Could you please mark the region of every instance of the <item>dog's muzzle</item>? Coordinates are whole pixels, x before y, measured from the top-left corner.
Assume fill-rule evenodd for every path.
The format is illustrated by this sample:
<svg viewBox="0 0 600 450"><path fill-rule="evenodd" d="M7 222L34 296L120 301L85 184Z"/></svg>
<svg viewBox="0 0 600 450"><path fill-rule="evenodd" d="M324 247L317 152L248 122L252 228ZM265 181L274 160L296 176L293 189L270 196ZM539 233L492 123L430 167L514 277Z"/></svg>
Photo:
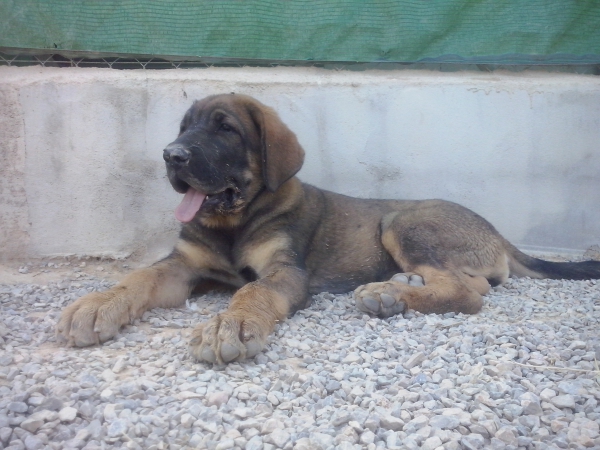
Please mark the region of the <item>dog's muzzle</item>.
<svg viewBox="0 0 600 450"><path fill-rule="evenodd" d="M190 159L191 155L190 151L185 148L179 144L170 144L164 149L163 154L163 158L167 164L175 168L183 167L187 165Z"/></svg>

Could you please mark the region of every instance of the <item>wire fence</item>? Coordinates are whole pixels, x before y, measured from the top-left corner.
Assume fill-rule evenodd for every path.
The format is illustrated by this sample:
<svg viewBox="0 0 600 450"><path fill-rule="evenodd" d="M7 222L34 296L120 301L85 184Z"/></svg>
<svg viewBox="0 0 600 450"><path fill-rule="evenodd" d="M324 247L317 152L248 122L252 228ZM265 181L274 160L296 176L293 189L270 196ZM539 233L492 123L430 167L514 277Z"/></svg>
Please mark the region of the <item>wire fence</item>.
<svg viewBox="0 0 600 450"><path fill-rule="evenodd" d="M58 54L11 54L0 52L0 65L18 67L28 66L57 67L88 67L118 69L168 69L191 68L204 68L209 67L213 64L195 60L167 60L159 58L115 57L110 57L78 56L68 57Z"/></svg>
<svg viewBox="0 0 600 450"><path fill-rule="evenodd" d="M0 48L0 66L22 67L29 66L36 66L60 68L68 67L91 68L103 68L123 70L154 70L222 67L274 67L283 66L318 67L333 70L349 70L353 71L370 70L390 70L421 69L445 72L468 71L490 72L500 70L515 72L530 70L550 72L561 72L600 75L600 63L556 64L543 63L531 64L523 64L502 62L494 63L482 63L446 61L426 61L399 63L395 62L376 62L368 63L347 61L343 62L319 61L246 60L240 59L211 58L151 57L147 56L90 54L86 52L75 54L37 53L22 53Z"/></svg>

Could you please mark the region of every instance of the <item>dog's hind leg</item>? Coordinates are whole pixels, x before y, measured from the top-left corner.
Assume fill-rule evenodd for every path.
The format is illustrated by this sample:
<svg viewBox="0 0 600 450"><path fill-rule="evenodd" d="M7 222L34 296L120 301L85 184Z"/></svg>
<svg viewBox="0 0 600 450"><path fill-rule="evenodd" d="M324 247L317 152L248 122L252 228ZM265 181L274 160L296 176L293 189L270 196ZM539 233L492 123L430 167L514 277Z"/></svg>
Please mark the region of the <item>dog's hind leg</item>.
<svg viewBox="0 0 600 450"><path fill-rule="evenodd" d="M413 309L423 313L443 313L450 312L477 313L483 305L482 297L490 290L490 285L485 277L478 274L487 272L469 264L467 259L455 249L463 249L465 255L475 255L473 259L478 259L486 253L491 261L498 259L492 250L476 248L478 243L470 241L464 230L456 226L449 230L443 226L449 226L446 220L448 215L438 209L432 214L405 214L393 213L385 217L382 222L382 244L400 268L407 272L395 275L390 281L367 284L356 289L355 296L357 307L363 311L386 317L403 312L406 309Z"/></svg>
<svg viewBox="0 0 600 450"><path fill-rule="evenodd" d="M482 296L490 288L484 277L472 277L468 275L426 266L417 266L412 273L395 275L390 281L367 284L356 289L354 294L357 306L360 310L372 314L387 317L404 312L408 308L424 313L435 313L458 312L472 314L478 312L483 305ZM408 283L403 282L405 278L409 278Z"/></svg>

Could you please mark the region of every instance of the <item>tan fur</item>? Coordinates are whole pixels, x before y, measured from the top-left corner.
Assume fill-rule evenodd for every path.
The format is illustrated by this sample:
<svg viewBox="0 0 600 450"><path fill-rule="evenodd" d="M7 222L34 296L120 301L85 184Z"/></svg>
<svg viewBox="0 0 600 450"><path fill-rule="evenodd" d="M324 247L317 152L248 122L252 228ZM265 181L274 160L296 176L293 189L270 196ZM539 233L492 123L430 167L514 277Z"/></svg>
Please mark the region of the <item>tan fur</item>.
<svg viewBox="0 0 600 450"><path fill-rule="evenodd" d="M278 252L286 252L290 247L290 240L288 236L282 235L277 235L264 242L260 242L250 245L242 258L246 265L251 267L260 275L265 275L267 274L265 270L272 262Z"/></svg>
<svg viewBox="0 0 600 450"><path fill-rule="evenodd" d="M463 272L473 277L478 277L486 279L491 278L498 279L500 284L505 283L508 279L511 272L509 268L509 258L507 254L503 252L497 259L494 265L476 268L469 266L463 266L458 268Z"/></svg>
<svg viewBox="0 0 600 450"><path fill-rule="evenodd" d="M176 244L175 248L190 267L201 268L210 268L212 267L224 270L230 270L230 263L221 255L216 255L204 246L180 239Z"/></svg>
<svg viewBox="0 0 600 450"><path fill-rule="evenodd" d="M215 229L226 228L234 228L239 225L241 220L241 216L237 215L231 216L226 216L204 217L200 219L201 222L204 226Z"/></svg>
<svg viewBox="0 0 600 450"><path fill-rule="evenodd" d="M85 295L64 310L57 327L57 335L72 345L82 346L100 343L114 336L122 326L154 307L170 307L182 304L194 288L207 288L213 281L238 288L227 310L194 329L189 350L200 361L220 363L251 357L259 353L277 322L310 303L310 294L326 291L347 292L355 289L356 306L366 312L384 317L402 313L407 307L425 313L478 312L491 285L504 282L511 273L540 277L543 273L528 266L555 271L560 269L522 254L482 218L460 205L440 200L408 201L355 199L302 184L294 175L301 167L305 154L293 132L284 125L273 110L244 95L219 95L195 102L182 121L178 138L164 151L174 148L189 154L188 160L166 158L168 179L179 193L192 188L209 196L192 221L182 226L181 238L170 256L148 268L129 274L120 284L105 292ZM600 273L593 265L586 265L579 276Z"/></svg>

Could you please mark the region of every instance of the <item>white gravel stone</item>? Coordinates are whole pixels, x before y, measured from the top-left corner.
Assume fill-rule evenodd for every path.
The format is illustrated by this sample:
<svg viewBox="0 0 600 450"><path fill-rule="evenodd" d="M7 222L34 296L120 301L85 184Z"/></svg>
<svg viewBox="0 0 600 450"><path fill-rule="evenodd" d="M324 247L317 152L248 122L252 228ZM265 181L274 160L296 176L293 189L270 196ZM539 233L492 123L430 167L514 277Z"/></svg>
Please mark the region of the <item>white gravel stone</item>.
<svg viewBox="0 0 600 450"><path fill-rule="evenodd" d="M100 375L100 376L103 380L109 383L110 383L116 380L117 376L116 375L113 371L109 369L104 369Z"/></svg>
<svg viewBox="0 0 600 450"><path fill-rule="evenodd" d="M255 436L248 440L248 441L246 445L245 450L261 450L263 447L263 441L261 437L259 436Z"/></svg>
<svg viewBox="0 0 600 450"><path fill-rule="evenodd" d="M17 413L23 413L27 412L28 408L27 404L23 402L10 402L8 405L7 409L12 412Z"/></svg>
<svg viewBox="0 0 600 450"><path fill-rule="evenodd" d="M504 426L499 429L495 434L495 437L499 439L505 443L505 444L510 445L517 446L517 436L515 431L512 427Z"/></svg>
<svg viewBox="0 0 600 450"><path fill-rule="evenodd" d="M359 440L361 444L368 445L374 443L375 439L375 435L372 431L368 430L366 430L360 435L360 439Z"/></svg>
<svg viewBox="0 0 600 450"><path fill-rule="evenodd" d="M551 403L558 408L574 408L576 403L575 404L575 400L573 396L569 394L564 394L566 395L559 395L552 398L550 400Z"/></svg>
<svg viewBox="0 0 600 450"><path fill-rule="evenodd" d="M215 392L211 394L207 397L207 404L208 406L212 406L214 405L218 407L225 403L229 400L229 396L226 392L218 391L220 392Z"/></svg>
<svg viewBox="0 0 600 450"><path fill-rule="evenodd" d="M460 424L460 420L456 416L446 415L437 415L439 416L434 416L429 419L429 424L432 428L447 429L453 429L457 428Z"/></svg>
<svg viewBox="0 0 600 450"><path fill-rule="evenodd" d="M283 448L290 438L290 434L287 431L279 429L275 429L269 436L264 438L266 440L277 448Z"/></svg>
<svg viewBox="0 0 600 450"><path fill-rule="evenodd" d="M26 450L39 450L44 448L44 444L42 440L36 436L32 435L27 435L29 436L26 436L23 442Z"/></svg>
<svg viewBox="0 0 600 450"><path fill-rule="evenodd" d="M540 392L540 399L547 402L551 401L551 399L557 395L556 391L546 388Z"/></svg>
<svg viewBox="0 0 600 450"><path fill-rule="evenodd" d="M342 361L342 363L347 364L351 364L362 363L363 359L362 358L359 354L352 352L354 353L349 353Z"/></svg>
<svg viewBox="0 0 600 450"><path fill-rule="evenodd" d="M426 359L426 355L421 352L418 352L414 354L404 363L404 367L409 370L416 366L421 364Z"/></svg>
<svg viewBox="0 0 600 450"><path fill-rule="evenodd" d="M235 447L235 443L234 439L226 439L221 441L215 446L215 450L227 450L232 449Z"/></svg>
<svg viewBox="0 0 600 450"><path fill-rule="evenodd" d="M112 372L116 374L122 372L127 365L127 360L123 357L119 357L115 363L112 368Z"/></svg>
<svg viewBox="0 0 600 450"><path fill-rule="evenodd" d="M103 401L107 402L111 402L115 400L115 393L110 389L108 388L103 390L100 394L100 399Z"/></svg>
<svg viewBox="0 0 600 450"><path fill-rule="evenodd" d="M78 412L76 408L70 407L65 407L59 411L58 417L61 422L72 422L76 417Z"/></svg>
<svg viewBox="0 0 600 450"><path fill-rule="evenodd" d="M109 437L116 437L124 435L128 431L129 425L127 421L120 419L115 419L108 425L107 432Z"/></svg>
<svg viewBox="0 0 600 450"><path fill-rule="evenodd" d="M124 408L122 404L106 404L103 411L103 416L106 421L110 422L114 420L118 417L118 415Z"/></svg>
<svg viewBox="0 0 600 450"><path fill-rule="evenodd" d="M423 442L421 446L421 450L433 450L441 446L443 442L442 441L438 436L433 436L428 438Z"/></svg>
<svg viewBox="0 0 600 450"><path fill-rule="evenodd" d="M460 442L465 449L471 450L482 449L486 445L486 441L482 435L474 433L467 435L462 437Z"/></svg>
<svg viewBox="0 0 600 450"><path fill-rule="evenodd" d="M190 414L186 413L181 416L181 425L185 428L191 428L196 419Z"/></svg>
<svg viewBox="0 0 600 450"><path fill-rule="evenodd" d="M380 421L380 425L383 429L395 431L400 431L404 428L404 423L402 420L391 415L383 415Z"/></svg>
<svg viewBox="0 0 600 450"><path fill-rule="evenodd" d="M29 432L35 434L38 429L44 424L44 421L38 418L30 417L21 422L19 426Z"/></svg>

